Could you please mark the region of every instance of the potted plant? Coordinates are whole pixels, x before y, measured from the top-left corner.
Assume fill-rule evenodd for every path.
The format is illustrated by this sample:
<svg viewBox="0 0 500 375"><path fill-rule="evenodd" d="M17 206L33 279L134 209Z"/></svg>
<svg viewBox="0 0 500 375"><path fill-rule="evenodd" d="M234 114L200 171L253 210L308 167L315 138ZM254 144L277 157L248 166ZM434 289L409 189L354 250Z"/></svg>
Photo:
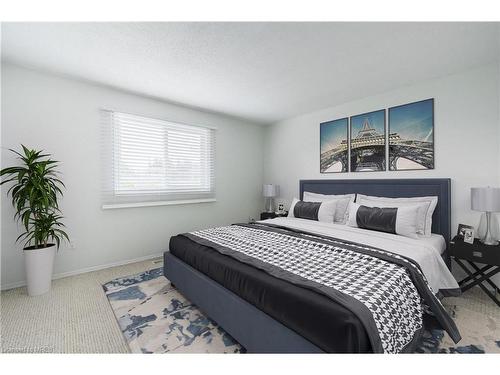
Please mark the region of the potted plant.
<svg viewBox="0 0 500 375"><path fill-rule="evenodd" d="M24 231L16 240L24 242L24 254L28 294L32 296L44 294L50 290L55 253L63 239L70 240L63 229L64 225L61 221L62 217L58 205L58 196L63 194L61 188L65 186L62 181L57 178L58 174L56 170L58 162L50 159L50 154L44 154L40 151L33 150L21 145L24 155L14 150L9 150L16 154L21 161L21 165L4 168L0 172L0 176L5 178L0 182L0 186L7 183L13 184L6 193L12 197L12 203L16 211L14 218L23 225Z"/></svg>

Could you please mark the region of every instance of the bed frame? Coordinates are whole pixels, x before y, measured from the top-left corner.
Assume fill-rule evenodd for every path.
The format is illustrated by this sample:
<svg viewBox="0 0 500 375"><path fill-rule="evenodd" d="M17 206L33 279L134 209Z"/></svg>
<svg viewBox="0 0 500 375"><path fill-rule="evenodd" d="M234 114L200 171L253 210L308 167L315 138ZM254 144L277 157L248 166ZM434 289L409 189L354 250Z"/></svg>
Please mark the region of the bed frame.
<svg viewBox="0 0 500 375"><path fill-rule="evenodd" d="M164 274L181 293L194 303L233 337L250 353L319 353L324 352L306 339L269 316L227 289L185 263L168 252L164 253ZM300 180L300 195L302 199L304 191L326 194L338 194L357 193L376 196L401 197L438 196L439 200L433 216L432 232L442 234L448 244L450 239L451 229L450 225L451 209L450 197L451 193L451 179L372 179L366 180L356 179L354 180Z"/></svg>

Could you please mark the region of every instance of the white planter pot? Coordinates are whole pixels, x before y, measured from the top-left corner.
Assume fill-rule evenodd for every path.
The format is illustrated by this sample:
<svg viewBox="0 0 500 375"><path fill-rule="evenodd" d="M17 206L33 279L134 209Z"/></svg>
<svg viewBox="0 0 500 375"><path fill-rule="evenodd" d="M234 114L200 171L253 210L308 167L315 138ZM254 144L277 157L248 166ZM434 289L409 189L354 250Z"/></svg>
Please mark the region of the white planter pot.
<svg viewBox="0 0 500 375"><path fill-rule="evenodd" d="M28 295L35 296L46 293L50 290L52 278L54 259L56 251L55 245L44 248L32 249L24 249L24 253Z"/></svg>

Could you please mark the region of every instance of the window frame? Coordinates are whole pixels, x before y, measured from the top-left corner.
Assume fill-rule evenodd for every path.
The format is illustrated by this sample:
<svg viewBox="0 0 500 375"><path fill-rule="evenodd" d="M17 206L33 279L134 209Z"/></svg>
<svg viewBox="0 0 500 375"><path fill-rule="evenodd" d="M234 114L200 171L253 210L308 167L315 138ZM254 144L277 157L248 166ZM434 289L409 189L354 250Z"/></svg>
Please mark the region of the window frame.
<svg viewBox="0 0 500 375"><path fill-rule="evenodd" d="M163 119L159 117L101 108L102 136L102 153L101 157L104 165L102 169L102 203L101 208L104 210L120 208L146 207L193 204L203 203L216 202L216 164L217 154L216 149L217 127L212 126L198 125ZM160 190L144 194L131 194L117 193L115 175L117 166L116 155L116 140L115 133L117 129L114 117L115 114L136 117L155 122L165 123L166 126L170 125L174 126L185 127L200 128L209 130L210 143L209 144L210 159L208 162L209 171L207 175L211 182L209 191L196 192L179 190L178 192L168 192ZM165 151L167 150L166 143L165 145ZM189 197L192 193L193 197ZM156 195L158 199L154 198Z"/></svg>

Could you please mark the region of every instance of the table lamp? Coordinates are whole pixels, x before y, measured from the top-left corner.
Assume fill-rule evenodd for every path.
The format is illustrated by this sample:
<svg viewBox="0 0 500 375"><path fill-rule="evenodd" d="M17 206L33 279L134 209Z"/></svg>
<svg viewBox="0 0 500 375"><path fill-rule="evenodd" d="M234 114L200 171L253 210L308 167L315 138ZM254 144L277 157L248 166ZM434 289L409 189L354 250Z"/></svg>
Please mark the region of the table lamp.
<svg viewBox="0 0 500 375"><path fill-rule="evenodd" d="M264 184L263 187L263 195L266 199L265 204L265 211L269 213L274 212L274 198L279 195L279 185L269 184Z"/></svg>
<svg viewBox="0 0 500 375"><path fill-rule="evenodd" d="M487 226L485 236L481 240L482 243L486 245L498 245L498 241L494 239L492 235L491 224L491 212L500 212L500 188L486 187L480 188L471 188L471 209L473 210L486 212L486 216Z"/></svg>

